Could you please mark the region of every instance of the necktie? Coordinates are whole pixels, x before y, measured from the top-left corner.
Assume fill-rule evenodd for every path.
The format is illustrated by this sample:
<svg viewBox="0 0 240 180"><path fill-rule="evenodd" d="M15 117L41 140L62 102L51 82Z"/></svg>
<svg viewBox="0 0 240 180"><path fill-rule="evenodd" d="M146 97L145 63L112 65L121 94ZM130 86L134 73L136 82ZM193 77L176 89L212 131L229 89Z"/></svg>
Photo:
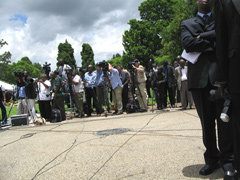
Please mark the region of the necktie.
<svg viewBox="0 0 240 180"><path fill-rule="evenodd" d="M208 23L209 17L206 13L203 17L203 19L204 19L206 23Z"/></svg>

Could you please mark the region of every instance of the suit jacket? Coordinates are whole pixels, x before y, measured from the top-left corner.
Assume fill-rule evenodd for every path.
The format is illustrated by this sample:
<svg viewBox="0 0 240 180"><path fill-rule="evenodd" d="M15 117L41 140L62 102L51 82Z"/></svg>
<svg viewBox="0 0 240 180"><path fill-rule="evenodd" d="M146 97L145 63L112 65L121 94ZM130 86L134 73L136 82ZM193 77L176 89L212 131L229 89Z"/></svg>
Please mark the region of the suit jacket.
<svg viewBox="0 0 240 180"><path fill-rule="evenodd" d="M217 54L218 74L217 81L229 81L230 91L234 93L240 94L240 88L239 77L238 73L240 65L240 0L216 0L215 4L216 20L217 45L216 48Z"/></svg>
<svg viewBox="0 0 240 180"><path fill-rule="evenodd" d="M170 88L174 85L175 81L174 72L175 72L173 67L169 65L167 67L167 74L164 75L168 77L167 78L166 82L169 88ZM165 67L163 66L162 66L163 68Z"/></svg>
<svg viewBox="0 0 240 180"><path fill-rule="evenodd" d="M128 87L129 80L129 76L128 72L127 72L123 70L122 71L122 83L124 87Z"/></svg>
<svg viewBox="0 0 240 180"><path fill-rule="evenodd" d="M212 85L214 85L215 81L216 67L215 42L216 35L215 30L215 24L214 17L212 14L207 24L202 17L198 16L184 21L181 24L181 41L182 45L187 52L202 52L195 64L188 63L188 85L189 89L203 88L207 86L209 79ZM200 35L200 39L196 37Z"/></svg>
<svg viewBox="0 0 240 180"><path fill-rule="evenodd" d="M177 81L178 85L178 89L181 90L181 86L182 76L182 70L180 69L182 69L179 65L175 70L175 77ZM188 74L188 68L189 67L185 66L184 67L186 74L187 76Z"/></svg>

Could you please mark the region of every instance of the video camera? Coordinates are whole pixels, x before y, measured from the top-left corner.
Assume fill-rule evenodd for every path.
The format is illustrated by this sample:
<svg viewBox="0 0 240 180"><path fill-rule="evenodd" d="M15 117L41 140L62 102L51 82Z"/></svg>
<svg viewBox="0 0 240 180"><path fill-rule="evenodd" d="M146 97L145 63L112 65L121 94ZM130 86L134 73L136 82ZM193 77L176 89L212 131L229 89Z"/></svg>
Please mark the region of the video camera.
<svg viewBox="0 0 240 180"><path fill-rule="evenodd" d="M19 77L20 79L24 77L24 71L14 71L15 77Z"/></svg>
<svg viewBox="0 0 240 180"><path fill-rule="evenodd" d="M223 88L223 93L221 93L220 89L215 89L210 91L210 95L209 100L212 101L221 100L225 100L224 102L224 106L221 114L220 117L221 118L223 122L228 122L230 120L230 116L229 118L228 113L231 101L231 95L230 95L228 87L224 87L226 88Z"/></svg>
<svg viewBox="0 0 240 180"><path fill-rule="evenodd" d="M51 66L50 62L49 65L46 61L44 65L43 63L43 68L44 72L47 76L47 78L49 78L49 74L51 70L50 64Z"/></svg>
<svg viewBox="0 0 240 180"><path fill-rule="evenodd" d="M68 75L72 75L73 70L71 69L66 69L66 74Z"/></svg>
<svg viewBox="0 0 240 180"><path fill-rule="evenodd" d="M101 62L99 62L99 67L101 67L104 75L106 78L108 69L108 63L104 60Z"/></svg>
<svg viewBox="0 0 240 180"><path fill-rule="evenodd" d="M135 65L135 62L128 62L127 69L129 71L133 71L134 70L133 65Z"/></svg>

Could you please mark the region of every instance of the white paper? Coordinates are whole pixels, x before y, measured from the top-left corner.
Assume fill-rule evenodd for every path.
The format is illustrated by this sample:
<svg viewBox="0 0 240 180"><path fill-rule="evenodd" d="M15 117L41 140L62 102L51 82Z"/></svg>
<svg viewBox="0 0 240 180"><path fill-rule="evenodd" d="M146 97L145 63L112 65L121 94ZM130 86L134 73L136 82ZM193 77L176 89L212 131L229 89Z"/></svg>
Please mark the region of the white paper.
<svg viewBox="0 0 240 180"><path fill-rule="evenodd" d="M185 49L184 50L181 56L182 57L187 60L193 64L194 64L197 62L199 55L200 57L201 52L193 52L187 53Z"/></svg>

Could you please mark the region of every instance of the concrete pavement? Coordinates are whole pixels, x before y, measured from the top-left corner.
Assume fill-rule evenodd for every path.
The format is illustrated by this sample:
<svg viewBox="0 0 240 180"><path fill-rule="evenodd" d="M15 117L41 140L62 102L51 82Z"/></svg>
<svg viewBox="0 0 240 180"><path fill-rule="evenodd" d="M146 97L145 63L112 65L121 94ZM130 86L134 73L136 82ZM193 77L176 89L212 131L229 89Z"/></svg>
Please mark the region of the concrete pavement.
<svg viewBox="0 0 240 180"><path fill-rule="evenodd" d="M202 176L198 173L200 169L204 164L203 154L204 150L200 121L195 110L178 111L178 107L167 111L159 111L143 113L125 114L116 116L100 117L94 117L88 118L67 120L63 122L32 127L13 127L9 129L0 131L0 180L28 180L32 179L57 180L90 180L88 179L99 180L138 179L174 180L223 179L223 172L220 168L211 175L207 176Z"/></svg>

